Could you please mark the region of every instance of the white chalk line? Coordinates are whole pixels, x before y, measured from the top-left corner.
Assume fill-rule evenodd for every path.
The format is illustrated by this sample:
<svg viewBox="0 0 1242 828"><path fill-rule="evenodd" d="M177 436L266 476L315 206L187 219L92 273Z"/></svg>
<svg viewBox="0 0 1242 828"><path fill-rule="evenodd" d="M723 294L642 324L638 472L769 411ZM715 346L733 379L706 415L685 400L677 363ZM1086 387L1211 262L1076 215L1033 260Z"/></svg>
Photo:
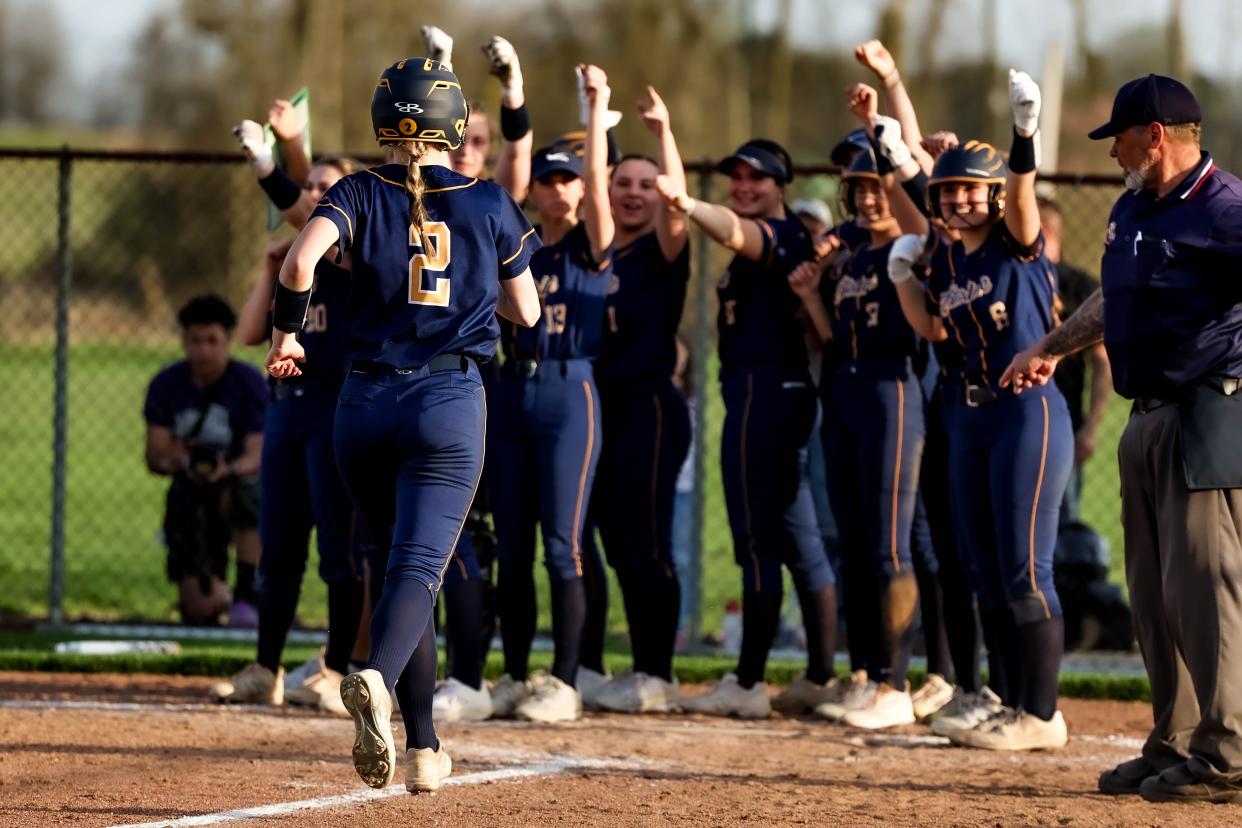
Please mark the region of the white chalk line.
<svg viewBox="0 0 1242 828"><path fill-rule="evenodd" d="M203 826L241 820L271 817L280 817L299 812L340 807L398 796L409 796L402 783L382 789L370 789L353 793L230 810L207 814L147 822L116 825L109 828L171 828L183 826ZM538 764L477 772L445 779L441 784L445 786L462 786L533 777L555 775L580 766L576 761L567 758Z"/></svg>

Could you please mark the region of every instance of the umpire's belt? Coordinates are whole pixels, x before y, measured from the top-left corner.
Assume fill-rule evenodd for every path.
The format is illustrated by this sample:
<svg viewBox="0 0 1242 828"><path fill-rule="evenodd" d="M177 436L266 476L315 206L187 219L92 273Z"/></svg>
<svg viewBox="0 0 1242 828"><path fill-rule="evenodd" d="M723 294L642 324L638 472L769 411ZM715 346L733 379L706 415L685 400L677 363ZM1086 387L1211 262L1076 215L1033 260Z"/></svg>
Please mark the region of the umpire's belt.
<svg viewBox="0 0 1242 828"><path fill-rule="evenodd" d="M1170 404L1177 404L1188 396L1188 389L1179 391L1166 397L1136 397L1133 402L1133 412L1140 414L1144 414ZM1226 397L1230 397L1242 390L1242 379L1230 377L1208 376L1199 379L1192 384L1205 386L1220 392Z"/></svg>
<svg viewBox="0 0 1242 828"><path fill-rule="evenodd" d="M460 371L464 373L468 372L472 359L466 355L458 354L442 354L430 360L425 366L417 367L399 367L368 361L353 361L350 366L350 373L371 376L382 376L392 374L410 374L424 372L428 374L449 371Z"/></svg>

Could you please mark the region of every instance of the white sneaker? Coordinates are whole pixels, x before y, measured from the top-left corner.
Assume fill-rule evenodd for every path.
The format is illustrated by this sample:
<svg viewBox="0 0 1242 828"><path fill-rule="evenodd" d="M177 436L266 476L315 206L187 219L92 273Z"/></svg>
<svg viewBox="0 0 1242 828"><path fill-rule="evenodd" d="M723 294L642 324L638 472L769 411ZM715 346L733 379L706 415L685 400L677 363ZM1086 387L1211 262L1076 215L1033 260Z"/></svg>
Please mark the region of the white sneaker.
<svg viewBox="0 0 1242 828"><path fill-rule="evenodd" d="M284 700L284 669L279 667L275 673L256 662L248 665L228 679L212 686L209 692L213 701L227 703L282 705Z"/></svg>
<svg viewBox="0 0 1242 828"><path fill-rule="evenodd" d="M866 729L879 729L910 724L916 721L911 695L907 692L897 690L886 684L880 684L870 698L866 705L860 708L846 711L841 721L848 726Z"/></svg>
<svg viewBox="0 0 1242 828"><path fill-rule="evenodd" d="M493 686L491 692L492 718L512 718L518 706L530 696L532 691L530 680L519 681L514 679L506 672Z"/></svg>
<svg viewBox="0 0 1242 828"><path fill-rule="evenodd" d="M1020 709L1006 709L971 729L954 732L949 738L956 744L991 750L1049 750L1064 747L1068 740L1067 728L1061 712L1057 710L1051 719L1046 721Z"/></svg>
<svg viewBox="0 0 1242 828"><path fill-rule="evenodd" d="M597 700L599 692L612 678L610 674L598 672L585 667L579 666L575 678L575 686L581 698L583 707L587 709L598 709L599 705Z"/></svg>
<svg viewBox="0 0 1242 828"><path fill-rule="evenodd" d="M914 714L919 721L924 721L947 705L954 698L955 688L940 675L935 673L930 673L922 685L912 695L912 701Z"/></svg>
<svg viewBox="0 0 1242 828"><path fill-rule="evenodd" d="M596 703L601 709L624 713L671 712L676 708L679 686L677 681L668 682L658 677L639 672L615 678L601 688L596 697Z"/></svg>
<svg viewBox="0 0 1242 828"><path fill-rule="evenodd" d="M793 680L785 689L780 692L772 702L772 708L786 715L800 715L813 710L817 705L838 701L841 693L838 689L839 681L834 677L822 684L815 683L802 674Z"/></svg>
<svg viewBox="0 0 1242 828"><path fill-rule="evenodd" d="M692 697L680 699L680 706L687 712L719 716L733 716L745 719L756 719L768 717L772 711L766 682L758 682L748 689L741 687L735 674L729 672L708 692Z"/></svg>
<svg viewBox="0 0 1242 828"><path fill-rule="evenodd" d="M852 673L846 681L837 685L836 689L839 694L835 701L831 700L817 705L813 709L814 714L830 721L840 721L848 711L860 709L866 705L877 690L878 685L868 679L866 670L857 670Z"/></svg>
<svg viewBox="0 0 1242 828"><path fill-rule="evenodd" d="M286 673L284 681L286 693L293 688L302 684L306 678L318 671L325 648L321 648L319 653L310 657L303 664L292 671ZM351 663L351 672L362 670L363 666L354 667Z"/></svg>
<svg viewBox="0 0 1242 828"><path fill-rule="evenodd" d="M489 719L492 715L492 698L485 685L477 690L455 678L451 677L439 684L435 691L432 702L432 716L435 721L444 722L467 721L481 721Z"/></svg>
<svg viewBox="0 0 1242 828"><path fill-rule="evenodd" d="M391 727L392 706L390 693L385 686L382 675L373 668L345 676L341 684L342 701L355 723L355 737L352 753L356 771L366 784L374 788L383 788L392 782L396 771L396 747Z"/></svg>
<svg viewBox="0 0 1242 828"><path fill-rule="evenodd" d="M325 665L320 657L316 657L317 666L314 671L303 675L302 680L292 686L286 678L285 685L285 699L287 703L311 707L342 716L349 715L341 700L340 687L343 675ZM306 665L298 670L304 669Z"/></svg>
<svg viewBox="0 0 1242 828"><path fill-rule="evenodd" d="M438 749L426 748L408 750L405 755L406 766L405 783L407 791L414 794L437 791L442 781L451 774L452 762L445 749L442 742Z"/></svg>
<svg viewBox="0 0 1242 828"><path fill-rule="evenodd" d="M582 700L578 691L555 676L549 675L539 675L531 679L532 694L515 709L516 717L523 720L546 723L574 721L582 717Z"/></svg>
<svg viewBox="0 0 1242 828"><path fill-rule="evenodd" d="M931 718L931 728L934 734L951 737L955 732L969 730L1003 709L1000 698L986 686L976 693L963 692L960 687L955 691L953 699Z"/></svg>

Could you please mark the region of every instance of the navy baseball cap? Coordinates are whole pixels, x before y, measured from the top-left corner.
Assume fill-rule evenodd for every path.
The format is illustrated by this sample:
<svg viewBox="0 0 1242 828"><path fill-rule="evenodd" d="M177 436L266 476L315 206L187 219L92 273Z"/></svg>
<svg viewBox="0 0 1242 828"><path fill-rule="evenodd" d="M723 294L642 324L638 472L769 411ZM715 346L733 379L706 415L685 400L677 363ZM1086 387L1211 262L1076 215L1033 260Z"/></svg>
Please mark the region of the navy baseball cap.
<svg viewBox="0 0 1242 828"><path fill-rule="evenodd" d="M773 178L781 183L787 183L792 180L792 171L788 169L783 159L777 154L754 142L748 142L740 147L731 155L721 160L716 167L717 172L729 175L738 163L745 163L756 171Z"/></svg>
<svg viewBox="0 0 1242 828"><path fill-rule="evenodd" d="M857 128L848 133L831 151L830 158L833 164L843 167L847 167L857 153L870 148L870 143L865 129Z"/></svg>
<svg viewBox="0 0 1242 828"><path fill-rule="evenodd" d="M1133 80L1122 86L1115 97L1109 122L1090 132L1088 137L1094 141L1113 137L1127 128L1155 123L1166 125L1193 123L1200 123L1202 119L1201 107L1192 92L1182 83L1172 78L1160 75L1152 74L1145 77Z"/></svg>
<svg viewBox="0 0 1242 828"><path fill-rule="evenodd" d="M552 173L563 172L579 178L582 173L581 160L571 147L563 143L557 143L538 150L532 155L531 170L531 178L537 180Z"/></svg>

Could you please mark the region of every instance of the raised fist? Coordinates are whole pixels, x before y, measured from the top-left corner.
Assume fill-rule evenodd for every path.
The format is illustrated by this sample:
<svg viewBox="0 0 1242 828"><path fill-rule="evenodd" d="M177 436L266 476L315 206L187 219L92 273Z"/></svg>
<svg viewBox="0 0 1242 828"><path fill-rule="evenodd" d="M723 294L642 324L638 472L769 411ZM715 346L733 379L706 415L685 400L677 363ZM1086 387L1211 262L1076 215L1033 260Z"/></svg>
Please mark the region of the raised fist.
<svg viewBox="0 0 1242 828"><path fill-rule="evenodd" d="M452 67L452 50L454 41L446 32L435 26L429 26L423 25L421 29L427 56L442 63L451 71Z"/></svg>
<svg viewBox="0 0 1242 828"><path fill-rule="evenodd" d="M517 53L512 44L506 38L495 36L481 48L490 65L490 73L496 76L505 90L517 90L523 87L523 78Z"/></svg>
<svg viewBox="0 0 1242 828"><path fill-rule="evenodd" d="M639 101L637 107L644 124L657 136L662 136L670 127L670 117L669 112L664 102L653 86L648 85L646 88L647 98Z"/></svg>
<svg viewBox="0 0 1242 828"><path fill-rule="evenodd" d="M865 127L870 128L874 119L878 113L878 95L875 89L867 84L858 83L846 89L847 105L852 113L860 120Z"/></svg>
<svg viewBox="0 0 1242 828"><path fill-rule="evenodd" d="M303 133L306 125L301 112L297 109L287 99L275 99L268 113L268 122L277 138L283 141L295 139Z"/></svg>
<svg viewBox="0 0 1242 828"><path fill-rule="evenodd" d="M870 40L856 47L854 54L857 60L876 74L886 84L897 72L894 59L891 54L880 40Z"/></svg>
<svg viewBox="0 0 1242 828"><path fill-rule="evenodd" d="M244 120L233 128L233 133L239 143L241 149L254 170L257 178L265 178L275 170L275 164L271 148L264 142L263 127L253 120Z"/></svg>
<svg viewBox="0 0 1242 828"><path fill-rule="evenodd" d="M1027 73L1009 69L1009 92L1015 127L1020 135L1027 137L1033 136L1038 127L1038 120L1041 104L1041 94L1038 86Z"/></svg>

